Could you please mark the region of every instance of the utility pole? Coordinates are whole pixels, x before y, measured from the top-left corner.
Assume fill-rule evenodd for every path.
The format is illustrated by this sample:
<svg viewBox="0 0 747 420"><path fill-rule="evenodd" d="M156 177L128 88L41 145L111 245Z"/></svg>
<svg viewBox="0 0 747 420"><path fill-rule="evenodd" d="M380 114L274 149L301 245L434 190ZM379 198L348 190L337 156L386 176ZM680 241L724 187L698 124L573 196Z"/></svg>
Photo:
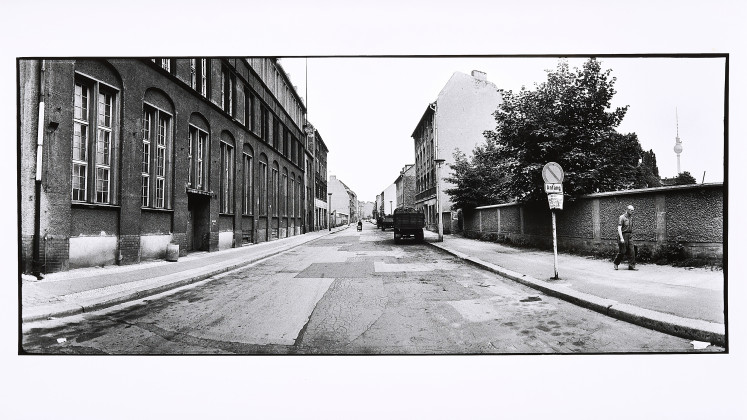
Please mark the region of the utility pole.
<svg viewBox="0 0 747 420"><path fill-rule="evenodd" d="M434 159L437 166L436 175L436 179L437 191L436 193L437 209L438 242L443 242L443 222L441 205L440 182L440 170L442 165L445 161L445 159Z"/></svg>

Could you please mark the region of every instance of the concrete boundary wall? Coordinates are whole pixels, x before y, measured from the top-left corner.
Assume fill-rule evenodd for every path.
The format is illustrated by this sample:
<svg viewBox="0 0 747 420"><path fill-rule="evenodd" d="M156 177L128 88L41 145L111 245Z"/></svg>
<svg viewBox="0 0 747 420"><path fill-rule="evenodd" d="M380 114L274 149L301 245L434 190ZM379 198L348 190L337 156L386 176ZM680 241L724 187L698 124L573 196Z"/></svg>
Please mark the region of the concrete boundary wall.
<svg viewBox="0 0 747 420"><path fill-rule="evenodd" d="M725 205L723 183L704 184L631 190L587 195L573 200L565 199L564 209L556 212L558 244L560 250L575 250L587 252L614 252L617 248L617 227L618 219L629 203L636 207L633 224L634 239L639 248L639 254L665 251L669 247L682 247L688 256L721 259L723 255ZM465 236L545 247L552 245L552 231L551 214L547 203L531 204L509 203L478 207L471 211L464 211L463 229Z"/></svg>

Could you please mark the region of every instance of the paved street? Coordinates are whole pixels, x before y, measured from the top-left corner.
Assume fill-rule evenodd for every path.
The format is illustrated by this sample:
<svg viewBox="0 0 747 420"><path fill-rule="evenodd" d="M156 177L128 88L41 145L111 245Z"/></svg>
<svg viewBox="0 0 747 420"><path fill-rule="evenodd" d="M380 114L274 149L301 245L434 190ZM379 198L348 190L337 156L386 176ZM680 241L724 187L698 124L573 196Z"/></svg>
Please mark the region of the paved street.
<svg viewBox="0 0 747 420"><path fill-rule="evenodd" d="M54 320L23 323L23 347L31 353L62 354L434 354L668 352L696 351L690 341L629 324L551 297L468 264L424 244L408 243L395 246L391 231L382 232L366 222L362 233L351 228L289 250L270 259L176 290L98 312ZM724 351L712 345L703 351Z"/></svg>

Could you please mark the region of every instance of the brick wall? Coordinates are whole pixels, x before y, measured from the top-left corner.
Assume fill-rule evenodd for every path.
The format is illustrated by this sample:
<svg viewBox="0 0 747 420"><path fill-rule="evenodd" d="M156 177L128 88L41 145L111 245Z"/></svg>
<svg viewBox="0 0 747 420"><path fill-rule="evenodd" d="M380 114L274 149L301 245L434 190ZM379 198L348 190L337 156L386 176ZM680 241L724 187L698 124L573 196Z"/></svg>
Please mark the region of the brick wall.
<svg viewBox="0 0 747 420"><path fill-rule="evenodd" d="M556 211L556 227L559 249L574 249L592 252L617 249L617 228L618 218L631 203L636 209L634 217L634 238L639 247L646 247L651 251L659 250L671 243L682 243L689 255L717 259L723 258L724 222L723 183L698 185L655 188L588 195L572 201L566 199L563 210ZM479 207L472 211L465 211L463 227L466 236L512 241L546 247L552 245L552 215L546 203L530 205L507 204Z"/></svg>
<svg viewBox="0 0 747 420"><path fill-rule="evenodd" d="M119 235L119 265L125 265L134 264L140 262L140 235L135 235L132 234L128 235Z"/></svg>

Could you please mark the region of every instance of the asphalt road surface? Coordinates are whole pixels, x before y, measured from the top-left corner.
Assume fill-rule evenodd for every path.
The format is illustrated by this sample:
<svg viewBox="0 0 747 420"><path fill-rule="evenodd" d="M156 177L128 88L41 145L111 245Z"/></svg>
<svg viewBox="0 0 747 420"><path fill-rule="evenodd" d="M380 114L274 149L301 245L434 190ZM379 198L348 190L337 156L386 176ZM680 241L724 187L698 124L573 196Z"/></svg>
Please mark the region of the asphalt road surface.
<svg viewBox="0 0 747 420"><path fill-rule="evenodd" d="M698 350L687 340L632 325L551 297L465 263L423 243L394 244L392 230L382 232L366 222L361 233L352 227L246 267L176 290L98 312L61 319L23 324L22 345L27 352L46 354L434 354L600 353L724 351L715 347Z"/></svg>

